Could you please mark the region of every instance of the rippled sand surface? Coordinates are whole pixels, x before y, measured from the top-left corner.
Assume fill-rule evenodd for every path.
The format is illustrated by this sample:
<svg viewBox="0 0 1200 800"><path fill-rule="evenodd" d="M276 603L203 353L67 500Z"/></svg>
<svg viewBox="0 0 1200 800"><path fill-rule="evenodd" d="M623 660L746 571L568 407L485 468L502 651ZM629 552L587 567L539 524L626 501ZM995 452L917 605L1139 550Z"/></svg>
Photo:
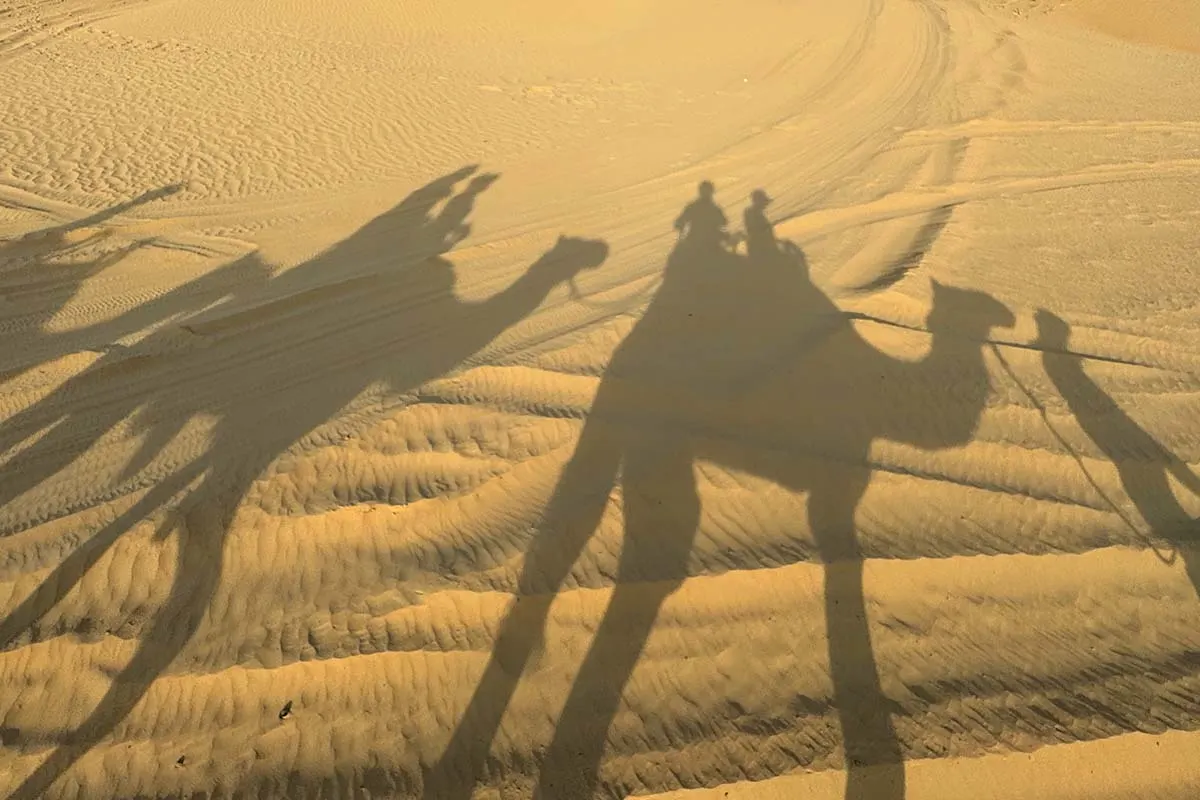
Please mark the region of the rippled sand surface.
<svg viewBox="0 0 1200 800"><path fill-rule="evenodd" d="M634 1L9 0L0 18L0 568L0 795L15 798L590 798L915 800L919 798L1194 798L1200 756L1200 3L1012 0L790 0Z"/></svg>

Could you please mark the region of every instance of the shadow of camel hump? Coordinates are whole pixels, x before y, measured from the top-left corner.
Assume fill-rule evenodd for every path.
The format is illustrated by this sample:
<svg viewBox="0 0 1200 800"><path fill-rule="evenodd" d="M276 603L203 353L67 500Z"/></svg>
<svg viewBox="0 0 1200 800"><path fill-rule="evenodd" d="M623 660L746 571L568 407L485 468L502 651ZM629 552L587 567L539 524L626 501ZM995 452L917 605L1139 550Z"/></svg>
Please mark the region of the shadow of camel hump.
<svg viewBox="0 0 1200 800"><path fill-rule="evenodd" d="M564 585L618 486L624 513L624 537L612 598L574 681L540 765L535 796L545 800L620 795L630 787L602 785L600 772L610 727L659 610L689 574L688 558L702 517L693 467L698 458L749 472L809 495L809 522L817 556L825 565L825 610L834 705L841 725L848 776L847 800L900 800L905 792L901 748L879 680L863 595L862 562L854 516L870 476L868 449L882 437L934 449L969 442L991 388L981 349L989 329L1014 322L1007 308L984 294L935 285L928 355L916 362L900 361L876 350L810 279L803 253L793 243L777 241L765 214L768 196L757 191L745 216L746 257L730 250L724 212L714 203L712 183L705 182L676 222L681 238L668 257L661 286L605 370L572 458L566 466L525 555L516 602L500 628L493 651L443 755L425 774L425 800L467 800L488 766L489 750L524 670L541 643L551 601ZM946 377L969 386L946 407ZM929 420L911 418L918 401L932 402ZM907 393L905 411L894 410L898 392Z"/></svg>
<svg viewBox="0 0 1200 800"><path fill-rule="evenodd" d="M1113 400L1084 370L1084 357L1070 351L1070 328L1067 321L1043 308L1035 313L1038 333L1037 345L1043 352L1044 369L1082 430L1114 465L1126 494L1148 527L1150 535L1170 543L1178 555L1183 558L1185 569L1195 591L1200 597L1200 520L1191 517L1179 502L1170 485L1173 476L1184 489L1200 497L1200 478L1178 457L1162 445Z"/></svg>
<svg viewBox="0 0 1200 800"><path fill-rule="evenodd" d="M466 235L474 198L498 177L479 175L465 191L454 195L454 186L475 171L469 168L428 185L323 254L229 300L222 313L199 315L189 325L205 346L159 356L154 337L173 335L169 330L150 335L132 385L126 375L122 392L110 391L127 353L110 354L15 420L6 421L0 435L8 448L53 425L50 436L38 439L14 458L34 474L20 483L24 491L47 477L70 462L62 453L80 453L120 421L133 414L151 448L133 459L142 465L174 439L188 420L202 414L214 420L207 449L157 482L129 508L73 552L0 624L0 646L7 646L26 631L53 635L56 631L38 631L39 621L126 531L147 519L159 519L159 534L180 536L174 578L168 598L146 627L135 651L83 724L60 744L19 787L12 798L40 798L73 763L115 729L182 651L198 629L220 581L226 535L253 481L279 456L339 413L366 389L381 384L398 396L449 372L538 308L553 288L606 261L609 246L601 240L562 237L511 284L486 300L466 302L454 294L454 266L442 256ZM108 398L78 417L70 411L71 403L91 394ZM322 286L340 285L348 291L322 292ZM45 402L64 412L42 414Z"/></svg>

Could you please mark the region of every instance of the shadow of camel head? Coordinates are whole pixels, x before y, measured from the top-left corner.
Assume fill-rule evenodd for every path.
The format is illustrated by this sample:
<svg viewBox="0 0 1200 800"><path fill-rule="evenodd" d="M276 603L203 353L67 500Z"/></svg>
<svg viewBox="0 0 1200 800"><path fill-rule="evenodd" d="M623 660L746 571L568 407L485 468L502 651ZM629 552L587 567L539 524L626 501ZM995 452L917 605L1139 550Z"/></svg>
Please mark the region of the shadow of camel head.
<svg viewBox="0 0 1200 800"><path fill-rule="evenodd" d="M472 178L464 191L469 194L476 194L481 193L486 190L499 179L500 175L497 173L482 173Z"/></svg>
<svg viewBox="0 0 1200 800"><path fill-rule="evenodd" d="M529 269L530 274L544 276L553 281L572 281L580 271L598 268L605 262L609 254L609 246L605 241L560 235L553 247L541 256Z"/></svg>
<svg viewBox="0 0 1200 800"><path fill-rule="evenodd" d="M1016 321L1014 313L1005 305L988 294L980 291L951 286L932 279L932 308L927 319L927 328L932 332L955 330L972 337L984 337L992 329L1013 327Z"/></svg>

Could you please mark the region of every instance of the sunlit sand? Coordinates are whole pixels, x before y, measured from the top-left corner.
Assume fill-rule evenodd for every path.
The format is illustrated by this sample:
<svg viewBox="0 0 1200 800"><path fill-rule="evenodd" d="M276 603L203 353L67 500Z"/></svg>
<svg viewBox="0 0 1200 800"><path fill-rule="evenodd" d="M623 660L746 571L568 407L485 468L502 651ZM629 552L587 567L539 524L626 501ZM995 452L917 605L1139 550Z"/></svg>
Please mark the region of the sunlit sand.
<svg viewBox="0 0 1200 800"><path fill-rule="evenodd" d="M879 800L1195 798L1200 775L1200 1L1012 0L415 1L16 0L0 16L0 608L0 796L16 798L602 798Z"/></svg>

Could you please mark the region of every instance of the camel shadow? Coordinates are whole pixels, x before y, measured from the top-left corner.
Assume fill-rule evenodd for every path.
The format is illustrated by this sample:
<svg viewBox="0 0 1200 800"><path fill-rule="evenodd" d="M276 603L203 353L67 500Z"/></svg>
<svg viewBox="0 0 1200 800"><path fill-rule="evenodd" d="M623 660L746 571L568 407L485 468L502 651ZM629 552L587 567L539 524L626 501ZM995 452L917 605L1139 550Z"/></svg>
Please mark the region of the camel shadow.
<svg viewBox="0 0 1200 800"><path fill-rule="evenodd" d="M608 364L572 458L565 468L525 555L515 604L500 628L492 654L442 757L424 775L424 798L467 800L487 767L490 747L519 680L541 643L551 603L598 524L616 487L622 500L625 531L612 598L566 701L540 765L535 798L591 798L602 788L600 773L608 731L662 603L688 578L688 559L702 514L693 468L700 459L757 475L808 495L809 550L824 566L824 602L834 706L841 726L847 776L846 800L901 800L905 794L903 756L871 643L863 585L863 552L854 517L871 475L869 448L879 438L936 450L969 442L991 389L981 349L991 327L1013 325L1012 312L985 294L935 284L927 356L912 363L882 353L860 335L850 318L811 282L803 252L793 243L778 241L765 212L770 199L759 190L745 213L745 256L729 248L724 214L713 200L713 186L706 181L675 225L682 235L668 258L661 287ZM952 381L965 389L947 403L946 387Z"/></svg>
<svg viewBox="0 0 1200 800"><path fill-rule="evenodd" d="M1169 543L1184 561L1185 569L1195 591L1200 597L1200 520L1191 517L1181 505L1170 487L1169 479L1172 475L1185 488L1200 497L1200 480L1183 461L1164 447L1120 407L1084 370L1084 358L1070 351L1070 329L1067 321L1043 308L1035 313L1038 332L1037 346L1042 350L1043 367L1083 431L1115 466L1125 492L1149 528L1152 535Z"/></svg>
<svg viewBox="0 0 1200 800"><path fill-rule="evenodd" d="M10 377L79 349L102 346L180 313L199 308L198 303L213 301L212 291L228 290L233 283L224 279L231 271L219 269L194 286L186 301L173 291L127 311L77 329L50 331L50 322L77 297L83 284L136 252L156 244L154 237L134 239L114 245L110 221L136 208L179 193L181 185L168 185L82 218L32 232L0 244L0 298L12 304L12 309L0 322L7 344L0 370ZM245 279L239 271L234 271L239 279Z"/></svg>
<svg viewBox="0 0 1200 800"><path fill-rule="evenodd" d="M124 534L145 521L156 521L158 534L180 536L170 595L143 632L136 650L82 725L55 743L56 749L21 783L12 798L40 798L67 769L118 726L197 632L221 578L225 541L238 509L254 481L277 458L373 386L399 396L448 373L539 307L553 288L606 261L608 248L604 241L563 237L510 285L484 300L464 301L455 293L455 267L444 255L470 232L468 220L477 196L498 178L469 167L430 183L322 254L269 280L247 284L220 305L186 319L187 338L197 346L179 351L176 328L153 332L134 352L114 351L27 410L6 421L0 433L4 452L33 441L7 460L0 507L19 504L25 494L67 466L102 435L131 415L144 438L123 472L132 479L198 415L215 420L205 450L160 478L130 507L72 552L0 624L0 648L25 634L38 637L66 632L39 630L38 622ZM456 185L470 178L467 188L455 193Z"/></svg>

